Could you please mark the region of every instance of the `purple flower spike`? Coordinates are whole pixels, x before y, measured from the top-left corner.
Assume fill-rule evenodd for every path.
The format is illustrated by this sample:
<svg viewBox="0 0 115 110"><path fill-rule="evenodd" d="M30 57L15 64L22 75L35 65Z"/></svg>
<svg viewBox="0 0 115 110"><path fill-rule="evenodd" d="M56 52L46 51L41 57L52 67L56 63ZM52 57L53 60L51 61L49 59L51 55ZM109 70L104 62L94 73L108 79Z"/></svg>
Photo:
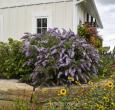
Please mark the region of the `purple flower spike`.
<svg viewBox="0 0 115 110"><path fill-rule="evenodd" d="M52 28L54 29L49 28L47 32L40 34L34 34L26 33L23 37L22 39L24 43L23 50L25 56L27 56L28 60L27 59L26 64L32 66L33 68L33 72L31 75L32 83L35 87L37 83L39 87L42 83L47 84L54 84L59 85L65 83L63 84L68 84L68 82L67 77L70 76L74 78L75 80L87 83L87 79L89 80L90 75L94 74L98 74L99 59L100 59L98 52L95 48L88 43L87 42L85 39L79 37L73 32L71 30L67 31L64 29L61 30L61 31L57 28ZM48 82L51 81L53 82ZM54 80L55 78L55 82Z"/></svg>

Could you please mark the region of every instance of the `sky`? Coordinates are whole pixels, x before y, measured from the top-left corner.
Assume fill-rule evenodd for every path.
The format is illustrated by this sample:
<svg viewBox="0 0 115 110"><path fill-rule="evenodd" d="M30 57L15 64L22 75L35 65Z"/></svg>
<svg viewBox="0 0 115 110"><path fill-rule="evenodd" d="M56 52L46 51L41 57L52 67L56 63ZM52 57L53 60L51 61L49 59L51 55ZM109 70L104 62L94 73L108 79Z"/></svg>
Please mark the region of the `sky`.
<svg viewBox="0 0 115 110"><path fill-rule="evenodd" d="M103 26L104 28L100 30L99 29L99 33L102 37L104 41L103 45L106 46L111 46L111 50L115 45L115 0L95 0L96 5L101 19L102 21Z"/></svg>

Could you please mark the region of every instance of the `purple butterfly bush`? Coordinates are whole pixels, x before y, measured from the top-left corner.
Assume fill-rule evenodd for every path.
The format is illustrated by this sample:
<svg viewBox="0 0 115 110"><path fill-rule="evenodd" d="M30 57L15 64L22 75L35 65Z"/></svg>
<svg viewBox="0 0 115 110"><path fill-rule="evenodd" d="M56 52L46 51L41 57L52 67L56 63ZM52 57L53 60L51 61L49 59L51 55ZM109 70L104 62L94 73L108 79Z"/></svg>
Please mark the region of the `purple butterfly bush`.
<svg viewBox="0 0 115 110"><path fill-rule="evenodd" d="M94 47L89 44L88 44L86 40L82 38L83 39L80 38L76 35L71 30L67 31L64 29L63 28L61 32L58 28L53 28L55 29L50 29L46 32L42 34L35 34L33 35L29 33L27 33L22 37L24 44L23 48L23 52L28 59L29 60L25 63L28 65L34 65L34 69L30 76L31 80L32 78L32 83L35 87L35 85L49 84L61 85L62 83L67 84L68 84L68 79L67 79L69 76L74 78L75 81L79 81L83 83L87 83L90 78L91 75L98 75L98 69L97 69L100 57L98 52ZM51 84L50 82L51 80Z"/></svg>

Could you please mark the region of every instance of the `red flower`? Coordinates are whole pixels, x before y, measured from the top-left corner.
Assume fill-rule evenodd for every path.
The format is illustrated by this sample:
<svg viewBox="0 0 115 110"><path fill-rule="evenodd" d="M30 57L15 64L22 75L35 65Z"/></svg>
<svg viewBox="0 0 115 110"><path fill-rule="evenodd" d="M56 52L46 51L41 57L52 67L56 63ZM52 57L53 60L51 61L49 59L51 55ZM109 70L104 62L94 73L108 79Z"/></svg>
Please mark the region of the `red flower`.
<svg viewBox="0 0 115 110"><path fill-rule="evenodd" d="M112 67L115 67L115 63L114 64L113 62Z"/></svg>

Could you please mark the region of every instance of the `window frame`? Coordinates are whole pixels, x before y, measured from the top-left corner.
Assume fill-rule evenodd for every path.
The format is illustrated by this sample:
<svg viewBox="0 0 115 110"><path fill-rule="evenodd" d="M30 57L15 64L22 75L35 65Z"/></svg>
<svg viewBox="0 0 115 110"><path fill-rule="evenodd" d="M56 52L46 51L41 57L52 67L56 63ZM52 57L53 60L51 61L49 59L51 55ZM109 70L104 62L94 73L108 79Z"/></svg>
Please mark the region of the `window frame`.
<svg viewBox="0 0 115 110"><path fill-rule="evenodd" d="M32 11L31 16L32 14L32 27L31 25L32 29L31 27L31 33L33 33L33 34L37 33L36 26L36 19L41 18L47 18L47 31L49 28L53 28L53 17L52 12L49 8L48 10L43 11L45 10L38 10L34 11L36 10Z"/></svg>
<svg viewBox="0 0 115 110"><path fill-rule="evenodd" d="M38 29L41 29L41 32L39 33L42 33L42 29L46 29L47 31L48 27L48 17L44 16L42 17L36 17L36 29L36 33L38 33ZM47 27L43 26L43 19L46 19L47 21L47 26L45 26ZM37 20L40 19L41 19L41 25L42 26L38 27L38 21Z"/></svg>

